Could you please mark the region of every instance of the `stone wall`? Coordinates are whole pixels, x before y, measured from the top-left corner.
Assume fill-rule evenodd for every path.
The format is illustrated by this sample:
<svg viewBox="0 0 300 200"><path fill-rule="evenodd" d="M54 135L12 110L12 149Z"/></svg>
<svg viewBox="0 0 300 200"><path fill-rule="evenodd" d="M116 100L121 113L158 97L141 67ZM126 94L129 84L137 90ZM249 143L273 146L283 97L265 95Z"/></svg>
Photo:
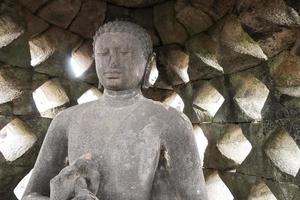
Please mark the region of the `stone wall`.
<svg viewBox="0 0 300 200"><path fill-rule="evenodd" d="M97 28L105 22L117 19L125 19L138 23L148 31L152 38L157 56L158 79L153 87L143 92L147 97L164 102L187 114L194 125L194 131L203 165L210 200L300 200L300 194L300 64L300 16L300 3L296 0L180 0L175 1L153 0L105 0L22 0L16 1L2 0L0 6L0 174L0 200L14 199L13 190L18 183L32 168L46 132L52 118L59 112L67 107L98 98L101 94L101 85L99 91L92 52L92 37Z"/></svg>

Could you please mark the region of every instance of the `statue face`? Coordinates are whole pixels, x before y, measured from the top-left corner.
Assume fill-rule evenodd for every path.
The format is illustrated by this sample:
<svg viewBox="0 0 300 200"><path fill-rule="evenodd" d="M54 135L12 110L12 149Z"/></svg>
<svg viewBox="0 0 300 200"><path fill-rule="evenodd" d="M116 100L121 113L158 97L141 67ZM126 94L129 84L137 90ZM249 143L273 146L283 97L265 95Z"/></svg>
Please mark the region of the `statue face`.
<svg viewBox="0 0 300 200"><path fill-rule="evenodd" d="M96 69L99 80L106 89L118 91L131 89L139 87L141 83L147 61L143 54L140 42L132 34L126 33L116 32L118 33L105 33L98 37L95 43L95 55Z"/></svg>

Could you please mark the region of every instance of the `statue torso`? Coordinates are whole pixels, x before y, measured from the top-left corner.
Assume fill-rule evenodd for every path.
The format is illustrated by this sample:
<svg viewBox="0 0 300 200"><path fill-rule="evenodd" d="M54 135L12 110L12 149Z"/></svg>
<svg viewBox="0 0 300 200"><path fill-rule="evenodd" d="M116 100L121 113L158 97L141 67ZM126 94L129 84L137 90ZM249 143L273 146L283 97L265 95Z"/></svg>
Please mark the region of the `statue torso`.
<svg viewBox="0 0 300 200"><path fill-rule="evenodd" d="M76 117L71 120L68 130L68 152L69 162L71 163L77 159L83 154L90 153L94 155L99 166L99 171L101 175L101 184L97 195L100 199L127 200L147 200L151 198L151 193L152 185L159 160L161 147L163 140L162 135L168 131L169 126L167 122L168 116L164 114L162 106L156 105L148 100L140 99L128 105L116 107L108 104L104 100L99 100L89 104L84 105L75 112Z"/></svg>

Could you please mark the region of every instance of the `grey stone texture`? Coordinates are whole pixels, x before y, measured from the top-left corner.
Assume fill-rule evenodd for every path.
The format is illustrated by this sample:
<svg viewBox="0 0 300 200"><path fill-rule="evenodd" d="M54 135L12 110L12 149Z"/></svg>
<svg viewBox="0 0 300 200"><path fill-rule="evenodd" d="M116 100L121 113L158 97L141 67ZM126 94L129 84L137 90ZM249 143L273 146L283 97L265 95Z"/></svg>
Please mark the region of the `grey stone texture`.
<svg viewBox="0 0 300 200"><path fill-rule="evenodd" d="M0 152L0 200L16 199L12 191L19 181L32 169L52 118L59 112L77 104L77 99L90 88L98 86L103 93L103 86L98 83L94 59L92 53L92 37L97 28L104 23L118 19L124 19L135 22L145 28L151 37L157 57L158 78L154 85L148 89L142 89L145 97L162 102L178 93L184 103L183 112L187 115L194 126L199 126L203 134L196 141L204 153L204 173L208 187L208 197L220 200L234 199L239 200L261 198L284 200L300 200L300 174L297 168L300 162L295 156L300 147L300 135L299 58L300 54L299 25L299 2L294 0L175 0L155 1L145 0L135 1L105 0L101 1L91 0L23 0L15 1L5 0L1 3L0 24L0 143L3 135L1 129L17 117L29 126L38 139L22 156L13 161L7 161ZM44 98L48 111L40 113L32 94L46 82L53 79L59 82L69 101L61 106L56 99ZM73 55L89 68L81 75L75 78L70 59ZM236 151L240 152L244 157L237 156ZM87 195L84 190L77 195ZM220 190L225 195L217 196ZM175 97L174 106L179 105ZM48 97L56 96L51 93Z"/></svg>

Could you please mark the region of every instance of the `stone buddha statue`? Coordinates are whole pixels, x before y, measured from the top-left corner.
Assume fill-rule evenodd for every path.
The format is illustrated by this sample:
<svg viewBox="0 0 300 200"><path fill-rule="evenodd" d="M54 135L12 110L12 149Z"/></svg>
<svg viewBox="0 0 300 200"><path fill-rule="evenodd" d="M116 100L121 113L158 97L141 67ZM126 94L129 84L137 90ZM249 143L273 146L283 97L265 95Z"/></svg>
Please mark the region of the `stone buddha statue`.
<svg viewBox="0 0 300 200"><path fill-rule="evenodd" d="M120 21L105 23L97 32L94 38L94 51L97 75L104 88L104 93L99 100L71 107L57 115L53 120L48 130L23 198L27 200L40 200L44 199L57 200L81 199L122 200L207 200L204 178L191 124L187 117L173 108L145 98L141 93L141 86L148 83L149 67L153 61L152 45L151 38L143 28L130 22ZM68 157L69 164L65 164Z"/></svg>

